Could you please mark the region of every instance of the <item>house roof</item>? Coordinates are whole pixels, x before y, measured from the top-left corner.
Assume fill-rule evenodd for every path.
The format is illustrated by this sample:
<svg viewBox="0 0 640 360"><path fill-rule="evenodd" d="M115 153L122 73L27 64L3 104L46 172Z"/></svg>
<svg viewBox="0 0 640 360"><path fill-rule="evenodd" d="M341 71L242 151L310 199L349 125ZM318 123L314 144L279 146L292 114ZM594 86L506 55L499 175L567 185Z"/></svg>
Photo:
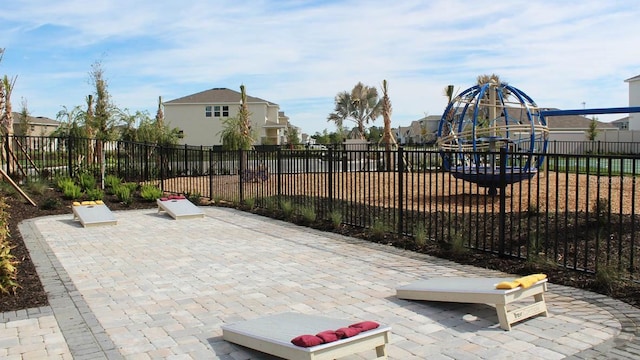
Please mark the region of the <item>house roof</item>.
<svg viewBox="0 0 640 360"><path fill-rule="evenodd" d="M640 80L640 75L636 75L638 76L632 77L630 78L625 80L625 82L631 82Z"/></svg>
<svg viewBox="0 0 640 360"><path fill-rule="evenodd" d="M564 116L556 116L546 117L545 119L547 122L547 127L552 130L555 129L588 129L592 120L588 117L577 115L568 115ZM617 127L610 123L600 122L602 121L597 121L597 129L614 129ZM540 109L543 110L560 110L553 108L548 108L546 109Z"/></svg>
<svg viewBox="0 0 640 360"><path fill-rule="evenodd" d="M227 88L213 88L208 90L207 90L165 102L163 103L166 104L225 104L224 103L239 104L241 99L241 93ZM263 99L247 95L247 103L266 103L269 105L278 105Z"/></svg>
<svg viewBox="0 0 640 360"><path fill-rule="evenodd" d="M45 117L37 116L39 117L28 116L28 122L33 125L59 126L61 123L58 121ZM21 117L22 115L18 112L12 112L14 125L17 124L21 123Z"/></svg>

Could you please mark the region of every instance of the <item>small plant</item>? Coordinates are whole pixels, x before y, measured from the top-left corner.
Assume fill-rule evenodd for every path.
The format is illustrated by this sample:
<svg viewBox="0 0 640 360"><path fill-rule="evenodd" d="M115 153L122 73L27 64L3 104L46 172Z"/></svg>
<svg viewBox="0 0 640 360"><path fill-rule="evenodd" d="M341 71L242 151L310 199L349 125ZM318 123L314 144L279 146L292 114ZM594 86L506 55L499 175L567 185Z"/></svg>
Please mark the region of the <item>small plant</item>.
<svg viewBox="0 0 640 360"><path fill-rule="evenodd" d="M121 184L113 189L114 194L119 201L126 205L127 205L131 204L132 200L131 192L129 188L123 184Z"/></svg>
<svg viewBox="0 0 640 360"><path fill-rule="evenodd" d="M33 180L27 182L26 187L29 192L33 194L42 195L43 195L48 187L48 185L45 181L41 180Z"/></svg>
<svg viewBox="0 0 640 360"><path fill-rule="evenodd" d="M121 184L121 186L124 186L128 188L130 193L131 194L135 193L139 186L137 183L132 182L129 182Z"/></svg>
<svg viewBox="0 0 640 360"><path fill-rule="evenodd" d="M94 177L90 174L86 173L80 173L78 176L78 183L80 187L83 191L86 191L90 189L94 189L96 186L96 181Z"/></svg>
<svg viewBox="0 0 640 360"><path fill-rule="evenodd" d="M317 216L316 212L314 208L310 206L306 206L299 209L300 213L300 214L305 222L305 223L309 224L315 222Z"/></svg>
<svg viewBox="0 0 640 360"><path fill-rule="evenodd" d="M414 239L417 245L420 247L424 246L426 244L427 234L424 224L420 222L415 226L414 231Z"/></svg>
<svg viewBox="0 0 640 360"><path fill-rule="evenodd" d="M592 211L597 217L597 222L601 225L606 225L608 220L607 219L608 215L611 212L610 203L607 199L599 198L594 202Z"/></svg>
<svg viewBox="0 0 640 360"><path fill-rule="evenodd" d="M141 186L140 191L140 197L146 201L154 201L159 198L163 196L162 190L155 185L147 184Z"/></svg>
<svg viewBox="0 0 640 360"><path fill-rule="evenodd" d="M56 186L60 191L64 191L64 189L70 185L75 185L75 182L69 177L64 176L56 178L55 182Z"/></svg>
<svg viewBox="0 0 640 360"><path fill-rule="evenodd" d="M122 180L118 177L114 175L106 175L105 180L105 187L108 192L113 193L113 188L117 187L118 186L122 183Z"/></svg>
<svg viewBox="0 0 640 360"><path fill-rule="evenodd" d="M200 193L196 192L185 192L185 197L191 202L196 205L199 205L202 197Z"/></svg>
<svg viewBox="0 0 640 360"><path fill-rule="evenodd" d="M382 240L387 232L388 232L388 227L383 220L378 219L374 219L371 226L368 230L369 235L374 239L377 240Z"/></svg>
<svg viewBox="0 0 640 360"><path fill-rule="evenodd" d="M72 182L73 183L67 183L63 189L63 194L64 198L68 199L73 200L79 199L83 194L82 190L79 186Z"/></svg>
<svg viewBox="0 0 640 360"><path fill-rule="evenodd" d="M535 216L540 214L540 211L539 206L537 202L531 202L528 204L528 208L527 211L530 217L531 216Z"/></svg>
<svg viewBox="0 0 640 360"><path fill-rule="evenodd" d="M256 199L254 198L246 198L244 201L245 206L249 209L253 209L255 205Z"/></svg>
<svg viewBox="0 0 640 360"><path fill-rule="evenodd" d="M264 199L265 208L270 211L274 213L277 209L277 203L276 198L272 197L269 197Z"/></svg>
<svg viewBox="0 0 640 360"><path fill-rule="evenodd" d="M104 193L101 189L95 188L91 188L86 190L85 194L88 200L94 201L97 200L103 200L104 198Z"/></svg>
<svg viewBox="0 0 640 360"><path fill-rule="evenodd" d="M463 237L461 232L451 226L449 229L449 241L448 243L449 251L453 254L459 255L467 252L467 248L465 246L465 241Z"/></svg>
<svg viewBox="0 0 640 360"><path fill-rule="evenodd" d="M41 210L54 210L59 208L63 205L62 204L57 198L48 198L44 200L40 206Z"/></svg>
<svg viewBox="0 0 640 360"><path fill-rule="evenodd" d="M290 201L284 200L280 202L280 207L282 211L285 218L290 220L293 214L294 210L293 204Z"/></svg>
<svg viewBox="0 0 640 360"><path fill-rule="evenodd" d="M606 294L611 294L619 277L619 273L613 266L609 265L602 266L598 266L595 275L594 286L598 289L602 291Z"/></svg>
<svg viewBox="0 0 640 360"><path fill-rule="evenodd" d="M334 229L338 229L341 227L342 223L342 213L338 210L334 210L329 213L329 218L331 222Z"/></svg>
<svg viewBox="0 0 640 360"><path fill-rule="evenodd" d="M9 228L8 223L9 215L7 211L8 207L2 198L0 198L0 292L6 294L14 292L20 286L17 282L17 266L19 263L11 252L13 248L9 243Z"/></svg>

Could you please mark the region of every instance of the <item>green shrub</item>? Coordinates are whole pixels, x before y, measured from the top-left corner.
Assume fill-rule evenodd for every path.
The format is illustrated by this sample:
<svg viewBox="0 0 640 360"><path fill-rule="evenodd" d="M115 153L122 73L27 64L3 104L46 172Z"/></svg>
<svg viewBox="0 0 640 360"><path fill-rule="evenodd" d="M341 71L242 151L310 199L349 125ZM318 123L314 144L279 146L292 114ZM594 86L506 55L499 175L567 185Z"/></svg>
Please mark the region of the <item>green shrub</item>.
<svg viewBox="0 0 640 360"><path fill-rule="evenodd" d="M0 292L7 294L14 292L20 286L17 282L17 266L19 263L11 252L13 248L9 243L9 228L8 224L9 214L7 210L9 206L5 204L4 199L0 198Z"/></svg>
<svg viewBox="0 0 640 360"><path fill-rule="evenodd" d="M372 225L368 229L369 236L376 240L382 240L387 232L388 232L388 227L384 221L376 218L372 221Z"/></svg>
<svg viewBox="0 0 640 360"><path fill-rule="evenodd" d="M56 186L60 191L64 191L64 189L70 185L75 185L75 182L69 177L65 176L61 176L61 177L56 178L55 182Z"/></svg>
<svg viewBox="0 0 640 360"><path fill-rule="evenodd" d="M118 177L114 175L106 175L105 180L105 188L108 192L113 193L113 188L114 188L122 184L122 180Z"/></svg>
<svg viewBox="0 0 640 360"><path fill-rule="evenodd" d="M131 195L132 195L138 190L139 186L137 183L133 182L126 182L128 183L124 183L120 186L124 186L128 188Z"/></svg>
<svg viewBox="0 0 640 360"><path fill-rule="evenodd" d="M112 189L114 193L114 194L119 201L126 205L127 205L131 204L132 200L132 196L129 187L128 187L123 184L122 184Z"/></svg>
<svg viewBox="0 0 640 360"><path fill-rule="evenodd" d="M185 192L185 197L191 202L196 205L199 205L201 200L201 194L197 192Z"/></svg>
<svg viewBox="0 0 640 360"><path fill-rule="evenodd" d="M90 174L86 173L80 173L78 176L78 183L80 187L83 191L87 191L87 190L96 188L96 181L94 177Z"/></svg>
<svg viewBox="0 0 640 360"><path fill-rule="evenodd" d="M244 201L245 206L249 209L253 209L255 205L256 199L254 198L246 198Z"/></svg>
<svg viewBox="0 0 640 360"><path fill-rule="evenodd" d="M91 189L87 189L85 193L88 200L94 201L97 200L103 200L104 198L104 193L101 189L95 188L89 188Z"/></svg>
<svg viewBox="0 0 640 360"><path fill-rule="evenodd" d="M277 209L277 204L278 204L275 197L269 197L264 199L264 205L266 209L272 212L275 212Z"/></svg>
<svg viewBox="0 0 640 360"><path fill-rule="evenodd" d="M32 194L43 195L48 187L48 183L45 181L38 179L40 180L32 180L27 182L26 187L27 191Z"/></svg>
<svg viewBox="0 0 640 360"><path fill-rule="evenodd" d="M415 226L414 231L414 239L417 245L421 247L425 245L426 244L427 234L424 224L420 222Z"/></svg>
<svg viewBox="0 0 640 360"><path fill-rule="evenodd" d="M162 197L163 193L161 189L156 186L156 185L147 184L141 186L140 193L141 198L146 201L154 201L157 199Z"/></svg>
<svg viewBox="0 0 640 360"><path fill-rule="evenodd" d="M47 198L40 204L40 208L43 210L54 210L59 208L63 205L62 204L57 198Z"/></svg>
<svg viewBox="0 0 640 360"><path fill-rule="evenodd" d="M73 183L67 183L63 189L63 194L64 198L74 200L81 198L83 194L82 189L77 185Z"/></svg>
<svg viewBox="0 0 640 360"><path fill-rule="evenodd" d="M311 206L306 206L301 208L300 209L300 216L301 214L303 220L307 223L312 223L316 221L317 215L315 209Z"/></svg>
<svg viewBox="0 0 640 360"><path fill-rule="evenodd" d="M329 218L331 222L334 229L339 229L342 224L343 219L342 217L342 213L338 210L334 210L329 213Z"/></svg>
<svg viewBox="0 0 640 360"><path fill-rule="evenodd" d="M294 212L294 208L292 203L290 201L284 200L280 202L280 207L282 211L285 218L290 220Z"/></svg>

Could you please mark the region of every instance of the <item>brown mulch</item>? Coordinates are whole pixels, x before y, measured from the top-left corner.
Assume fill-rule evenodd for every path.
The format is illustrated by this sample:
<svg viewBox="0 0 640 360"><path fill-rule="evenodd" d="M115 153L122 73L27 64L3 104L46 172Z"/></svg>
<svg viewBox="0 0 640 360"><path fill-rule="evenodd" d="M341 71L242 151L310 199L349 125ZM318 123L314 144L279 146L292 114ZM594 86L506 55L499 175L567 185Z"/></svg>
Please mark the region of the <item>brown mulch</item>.
<svg viewBox="0 0 640 360"><path fill-rule="evenodd" d="M20 262L18 274L18 282L20 286L14 294L0 294L0 312L25 309L43 306L48 304L47 296L19 232L17 226L22 220L44 216L64 214L71 216L71 201L63 199L60 192L48 188L42 195L29 194L38 206L34 207L17 194L7 195L0 190L0 196L5 197L8 204L10 217L9 222L11 236L10 240L14 248L12 252ZM591 275L565 270L559 267L531 263L509 259L500 258L489 254L468 252L464 253L453 253L434 244L415 250L442 258L446 258L460 263L498 270L508 273L525 275L536 272L545 272L549 277L551 282L589 290L605 294L640 308L640 284L633 282L612 281L602 282ZM334 230L328 223L318 223L316 224L304 224L321 230L338 232L345 235L357 237L413 250L413 241L396 236L388 236L378 239L372 239L368 233L358 228L342 227ZM107 196L104 200L106 205L112 210L142 209L155 207L155 202L146 202L139 199L128 205L124 205L111 196ZM264 211L255 211L261 215L278 217L278 215L269 214ZM51 209L42 208L54 204Z"/></svg>

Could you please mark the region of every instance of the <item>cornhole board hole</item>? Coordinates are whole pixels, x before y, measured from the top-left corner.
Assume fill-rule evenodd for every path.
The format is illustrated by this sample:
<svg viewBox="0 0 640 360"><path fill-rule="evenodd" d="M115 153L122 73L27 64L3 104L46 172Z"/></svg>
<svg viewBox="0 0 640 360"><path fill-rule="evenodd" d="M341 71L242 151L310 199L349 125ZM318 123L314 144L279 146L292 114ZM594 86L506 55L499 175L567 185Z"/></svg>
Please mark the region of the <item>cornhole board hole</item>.
<svg viewBox="0 0 640 360"><path fill-rule="evenodd" d="M540 314L548 316L547 308L544 298L544 293L547 289L547 279L541 280L527 288L518 287L513 289L496 289L496 285L501 282L514 279L496 278L478 278L444 277L421 280L396 288L396 295L399 299L450 302L488 304L495 306L501 329L509 331L512 324ZM534 302L527 305L512 304L532 296Z"/></svg>
<svg viewBox="0 0 640 360"><path fill-rule="evenodd" d="M72 206L74 220L78 220L85 227L105 225L113 225L117 224L117 221L110 209L105 204L81 204Z"/></svg>
<svg viewBox="0 0 640 360"><path fill-rule="evenodd" d="M298 336L306 334L316 334L323 331L349 326L353 321L296 313L282 313L222 326L223 340L286 359L297 359L315 360L334 359L369 350L376 349L376 359L387 359L386 345L389 341L390 327L381 325L375 329L362 332L358 335L310 347L302 347L292 344L291 340Z"/></svg>
<svg viewBox="0 0 640 360"><path fill-rule="evenodd" d="M164 198L160 199L157 199L158 209L158 213L165 212L170 215L174 219L200 218L204 216L204 212L196 206L186 198Z"/></svg>

